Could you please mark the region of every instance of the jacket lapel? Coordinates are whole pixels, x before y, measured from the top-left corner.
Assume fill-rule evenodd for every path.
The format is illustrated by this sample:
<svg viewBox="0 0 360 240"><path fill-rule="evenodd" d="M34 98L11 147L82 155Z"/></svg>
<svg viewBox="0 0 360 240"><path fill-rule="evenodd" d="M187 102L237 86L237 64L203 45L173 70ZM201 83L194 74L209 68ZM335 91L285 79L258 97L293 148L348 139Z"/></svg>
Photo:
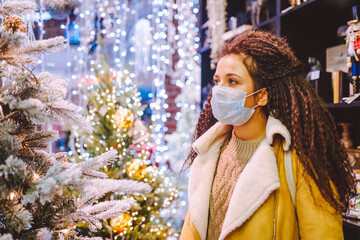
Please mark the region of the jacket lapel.
<svg viewBox="0 0 360 240"><path fill-rule="evenodd" d="M242 172L234 189L226 215L220 237L220 240L224 239L227 235L241 225L254 214L257 209L261 206L273 191L280 187L280 183L278 173L276 161L272 147L264 139Z"/></svg>
<svg viewBox="0 0 360 240"><path fill-rule="evenodd" d="M222 240L232 231L243 224L246 220L250 218L254 213L266 200L273 191L280 187L277 165L275 155L271 146L274 134L279 134L283 136L285 140L284 150L289 149L290 143L290 135L288 131L280 121L270 116L268 119L266 130L266 137L262 142L251 158L241 174L235 187L224 222L221 234L219 239ZM190 218L198 231L201 239L205 239L207 230L210 194L214 175L221 146L230 133L232 127L218 122L205 133L193 144L193 148L198 154L191 167L189 177L189 208Z"/></svg>
<svg viewBox="0 0 360 240"><path fill-rule="evenodd" d="M217 123L212 127L197 140L194 142L193 147L198 154L191 167L189 175L188 192L190 218L197 230L202 240L206 238L207 225L208 221L209 202L212 183L221 146L226 139L232 128L231 126L227 126L220 123Z"/></svg>

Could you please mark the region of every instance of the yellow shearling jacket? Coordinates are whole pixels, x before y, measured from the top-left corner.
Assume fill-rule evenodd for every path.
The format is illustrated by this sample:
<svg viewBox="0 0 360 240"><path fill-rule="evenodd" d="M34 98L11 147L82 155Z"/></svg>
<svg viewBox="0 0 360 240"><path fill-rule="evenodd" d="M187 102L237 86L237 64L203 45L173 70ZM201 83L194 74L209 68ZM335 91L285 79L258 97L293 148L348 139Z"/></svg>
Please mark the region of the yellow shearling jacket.
<svg viewBox="0 0 360 240"><path fill-rule="evenodd" d="M324 240L343 239L342 218L324 199L315 183L305 172L294 151L292 151L292 167L296 189L296 211L292 200L286 178L284 163L284 152L289 150L291 137L285 126L278 120L270 116L266 127L266 137L255 152L241 174L235 187L224 221L219 240L236 240L240 239L249 240L293 240L301 238L303 240ZM188 193L189 199L189 208L179 240L206 240L210 193L221 146L231 130L231 126L222 124L218 122L193 143L193 148L198 154L190 169ZM282 136L281 141L278 135Z"/></svg>

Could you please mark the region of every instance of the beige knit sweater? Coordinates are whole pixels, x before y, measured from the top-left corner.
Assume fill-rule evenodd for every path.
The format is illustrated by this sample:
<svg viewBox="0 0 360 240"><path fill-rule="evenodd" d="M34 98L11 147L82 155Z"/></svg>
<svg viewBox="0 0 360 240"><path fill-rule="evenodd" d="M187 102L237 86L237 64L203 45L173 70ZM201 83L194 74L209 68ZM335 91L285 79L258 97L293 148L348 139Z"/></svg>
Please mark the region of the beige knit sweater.
<svg viewBox="0 0 360 240"><path fill-rule="evenodd" d="M212 189L210 197L209 214L207 236L207 240L218 240L220 235L224 220L230 201L233 192L238 179L243 169L261 142L249 142L243 141L236 137L233 130L232 135L224 147L218 161L216 170L212 185Z"/></svg>

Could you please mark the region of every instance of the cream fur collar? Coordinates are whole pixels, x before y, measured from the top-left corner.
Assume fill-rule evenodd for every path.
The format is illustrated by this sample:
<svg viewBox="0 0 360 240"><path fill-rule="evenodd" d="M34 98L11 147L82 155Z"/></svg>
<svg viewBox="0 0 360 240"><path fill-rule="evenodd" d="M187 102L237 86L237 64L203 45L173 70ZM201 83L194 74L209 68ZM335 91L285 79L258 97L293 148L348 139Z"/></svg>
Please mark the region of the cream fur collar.
<svg viewBox="0 0 360 240"><path fill-rule="evenodd" d="M270 116L269 115L266 128L266 137L262 142L249 161L238 180L232 195L219 240L223 240L228 234L240 226L255 213L273 191L280 187L279 177L278 173L276 160L273 149L270 145L272 144L274 135L279 134L283 136L285 140L284 147L285 152L289 149L291 142L290 133L280 121ZM201 239L205 239L207 230L209 201L212 183L221 146L231 130L231 126L221 124L219 121L193 143L193 148L198 154L191 167L189 177L189 209L190 217L200 235Z"/></svg>

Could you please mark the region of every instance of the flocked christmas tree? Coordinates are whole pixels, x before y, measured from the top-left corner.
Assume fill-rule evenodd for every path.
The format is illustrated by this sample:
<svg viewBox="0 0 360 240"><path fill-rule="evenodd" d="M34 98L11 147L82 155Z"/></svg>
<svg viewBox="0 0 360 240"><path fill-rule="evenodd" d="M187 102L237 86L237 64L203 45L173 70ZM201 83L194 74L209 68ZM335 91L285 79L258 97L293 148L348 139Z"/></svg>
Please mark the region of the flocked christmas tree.
<svg viewBox="0 0 360 240"><path fill-rule="evenodd" d="M169 177L164 168L157 167L151 159L152 146L149 142L150 134L149 129L141 119L145 107L141 102L140 94L130 78L130 74L127 70L117 71L110 69L106 52L102 49L96 64L93 68L95 73L91 78L92 84L87 87L85 94L88 100L88 118L94 128L93 133L81 138L84 133L75 132L78 157L85 158L113 149L119 152L120 160L102 169L107 174L115 179L131 179L150 184L153 189L150 193L142 196L133 196L137 203L130 211L108 221L103 221L104 227L96 236L109 237L115 239L166 239L172 232L170 219L172 203L178 196L177 190L172 185ZM123 199L124 197L120 195L109 193L105 201L111 199ZM103 48L103 42L99 47Z"/></svg>
<svg viewBox="0 0 360 240"><path fill-rule="evenodd" d="M66 82L47 73L34 74L30 69L34 67L37 55L45 52L63 49L64 41L63 37L39 41L28 41L26 27L21 17L34 11L36 6L33 2L25 1L2 1L0 8L0 15L4 18L0 27L0 193L0 239L91 239L79 236L73 227L82 222L87 224L90 231L97 231L102 228L101 220L115 217L127 211L136 204L135 198L129 197L118 200L97 203L98 199L108 192L129 193L136 197L135 193L147 193L151 191L151 187L147 184L129 180L119 180L107 179L107 175L97 169L115 162L118 158L117 151L113 150L104 153L100 156L77 163L68 162L66 153L52 154L49 150L52 142L58 138L58 132L47 129L50 124L67 122L80 127L85 131L91 132L92 127L81 115L76 112L77 106L65 101L66 89Z"/></svg>

